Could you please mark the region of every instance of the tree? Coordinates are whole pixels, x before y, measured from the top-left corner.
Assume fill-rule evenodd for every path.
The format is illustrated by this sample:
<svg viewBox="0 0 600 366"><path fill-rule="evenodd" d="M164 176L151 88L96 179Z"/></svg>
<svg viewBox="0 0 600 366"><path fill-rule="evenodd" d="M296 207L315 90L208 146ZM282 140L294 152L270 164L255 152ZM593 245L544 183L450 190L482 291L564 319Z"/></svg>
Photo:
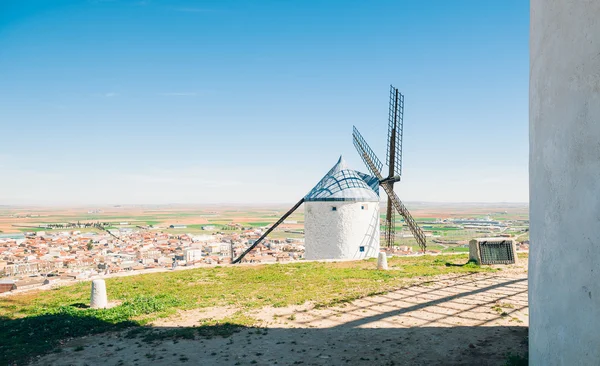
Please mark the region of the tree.
<svg viewBox="0 0 600 366"><path fill-rule="evenodd" d="M87 249L88 251L92 250L94 246L93 247L93 243L91 239L87 244Z"/></svg>

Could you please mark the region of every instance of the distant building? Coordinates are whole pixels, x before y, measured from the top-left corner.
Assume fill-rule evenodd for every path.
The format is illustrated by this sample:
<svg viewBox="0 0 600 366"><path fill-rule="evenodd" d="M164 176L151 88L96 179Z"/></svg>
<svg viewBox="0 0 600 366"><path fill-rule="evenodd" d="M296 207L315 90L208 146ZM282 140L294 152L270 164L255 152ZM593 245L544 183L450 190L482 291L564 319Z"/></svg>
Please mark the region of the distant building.
<svg viewBox="0 0 600 366"><path fill-rule="evenodd" d="M211 235L198 235L196 236L191 236L191 240L194 242L205 242L209 241L214 240L214 237Z"/></svg>
<svg viewBox="0 0 600 366"><path fill-rule="evenodd" d="M188 227L186 225L176 224L172 224L174 225L170 225L169 228L174 229L184 229Z"/></svg>
<svg viewBox="0 0 600 366"><path fill-rule="evenodd" d="M207 251L212 254L221 252L221 244L219 243L209 243L206 247Z"/></svg>
<svg viewBox="0 0 600 366"><path fill-rule="evenodd" d="M0 280L0 293L2 293L12 291L18 289L14 280Z"/></svg>
<svg viewBox="0 0 600 366"><path fill-rule="evenodd" d="M201 249L193 248L187 248L185 249L184 250L184 260L187 262L194 262L202 259L202 251Z"/></svg>

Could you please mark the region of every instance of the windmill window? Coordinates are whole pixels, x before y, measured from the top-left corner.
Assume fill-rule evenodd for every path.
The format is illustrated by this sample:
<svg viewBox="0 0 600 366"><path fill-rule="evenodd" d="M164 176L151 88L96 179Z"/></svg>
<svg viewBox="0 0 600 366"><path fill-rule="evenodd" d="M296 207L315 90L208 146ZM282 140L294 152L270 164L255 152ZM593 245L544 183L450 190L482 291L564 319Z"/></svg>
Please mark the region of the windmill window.
<svg viewBox="0 0 600 366"><path fill-rule="evenodd" d="M365 251L365 247L364 246L360 246L359 249L360 252L364 252Z"/></svg>
<svg viewBox="0 0 600 366"><path fill-rule="evenodd" d="M337 207L336 206L332 206L332 211L337 211Z"/></svg>

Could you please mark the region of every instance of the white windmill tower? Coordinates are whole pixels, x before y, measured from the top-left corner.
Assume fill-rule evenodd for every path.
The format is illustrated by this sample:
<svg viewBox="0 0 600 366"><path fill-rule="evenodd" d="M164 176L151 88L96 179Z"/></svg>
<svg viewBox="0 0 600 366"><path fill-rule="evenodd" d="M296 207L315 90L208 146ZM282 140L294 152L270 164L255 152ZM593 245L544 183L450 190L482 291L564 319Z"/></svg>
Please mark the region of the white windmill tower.
<svg viewBox="0 0 600 366"><path fill-rule="evenodd" d="M305 258L310 260L329 259L359 259L377 256L380 250L379 186L379 180L375 177L350 169L341 156L338 161L313 189L275 223L251 246L247 249L236 259L231 263L238 263L271 232L304 203L305 207Z"/></svg>
<svg viewBox="0 0 600 366"><path fill-rule="evenodd" d="M305 259L311 260L324 259L359 259L373 257L377 257L380 250L379 197L379 179L356 171L349 168L341 156L336 164L304 198L305 220Z"/></svg>

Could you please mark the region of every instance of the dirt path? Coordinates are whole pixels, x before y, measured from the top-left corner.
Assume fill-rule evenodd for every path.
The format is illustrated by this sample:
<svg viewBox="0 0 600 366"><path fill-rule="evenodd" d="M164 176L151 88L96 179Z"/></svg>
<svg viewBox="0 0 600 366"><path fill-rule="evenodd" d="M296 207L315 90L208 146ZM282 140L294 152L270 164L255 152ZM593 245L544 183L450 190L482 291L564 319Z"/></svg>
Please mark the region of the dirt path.
<svg viewBox="0 0 600 366"><path fill-rule="evenodd" d="M145 339L141 337L127 338L125 332L76 339L65 345L62 352L36 359L35 365L141 365L145 364L162 365L184 364L205 365L457 365L503 365L507 353L522 354L527 350L526 340L528 320L526 272L520 270L438 277L419 284L382 295L365 298L330 308L314 309L310 304L283 308L266 308L247 314L260 320L261 327L244 329L227 337L184 339ZM236 309L224 308L184 312L173 318L155 322L154 329L183 331L191 329L199 320L208 318L217 319L231 315Z"/></svg>

